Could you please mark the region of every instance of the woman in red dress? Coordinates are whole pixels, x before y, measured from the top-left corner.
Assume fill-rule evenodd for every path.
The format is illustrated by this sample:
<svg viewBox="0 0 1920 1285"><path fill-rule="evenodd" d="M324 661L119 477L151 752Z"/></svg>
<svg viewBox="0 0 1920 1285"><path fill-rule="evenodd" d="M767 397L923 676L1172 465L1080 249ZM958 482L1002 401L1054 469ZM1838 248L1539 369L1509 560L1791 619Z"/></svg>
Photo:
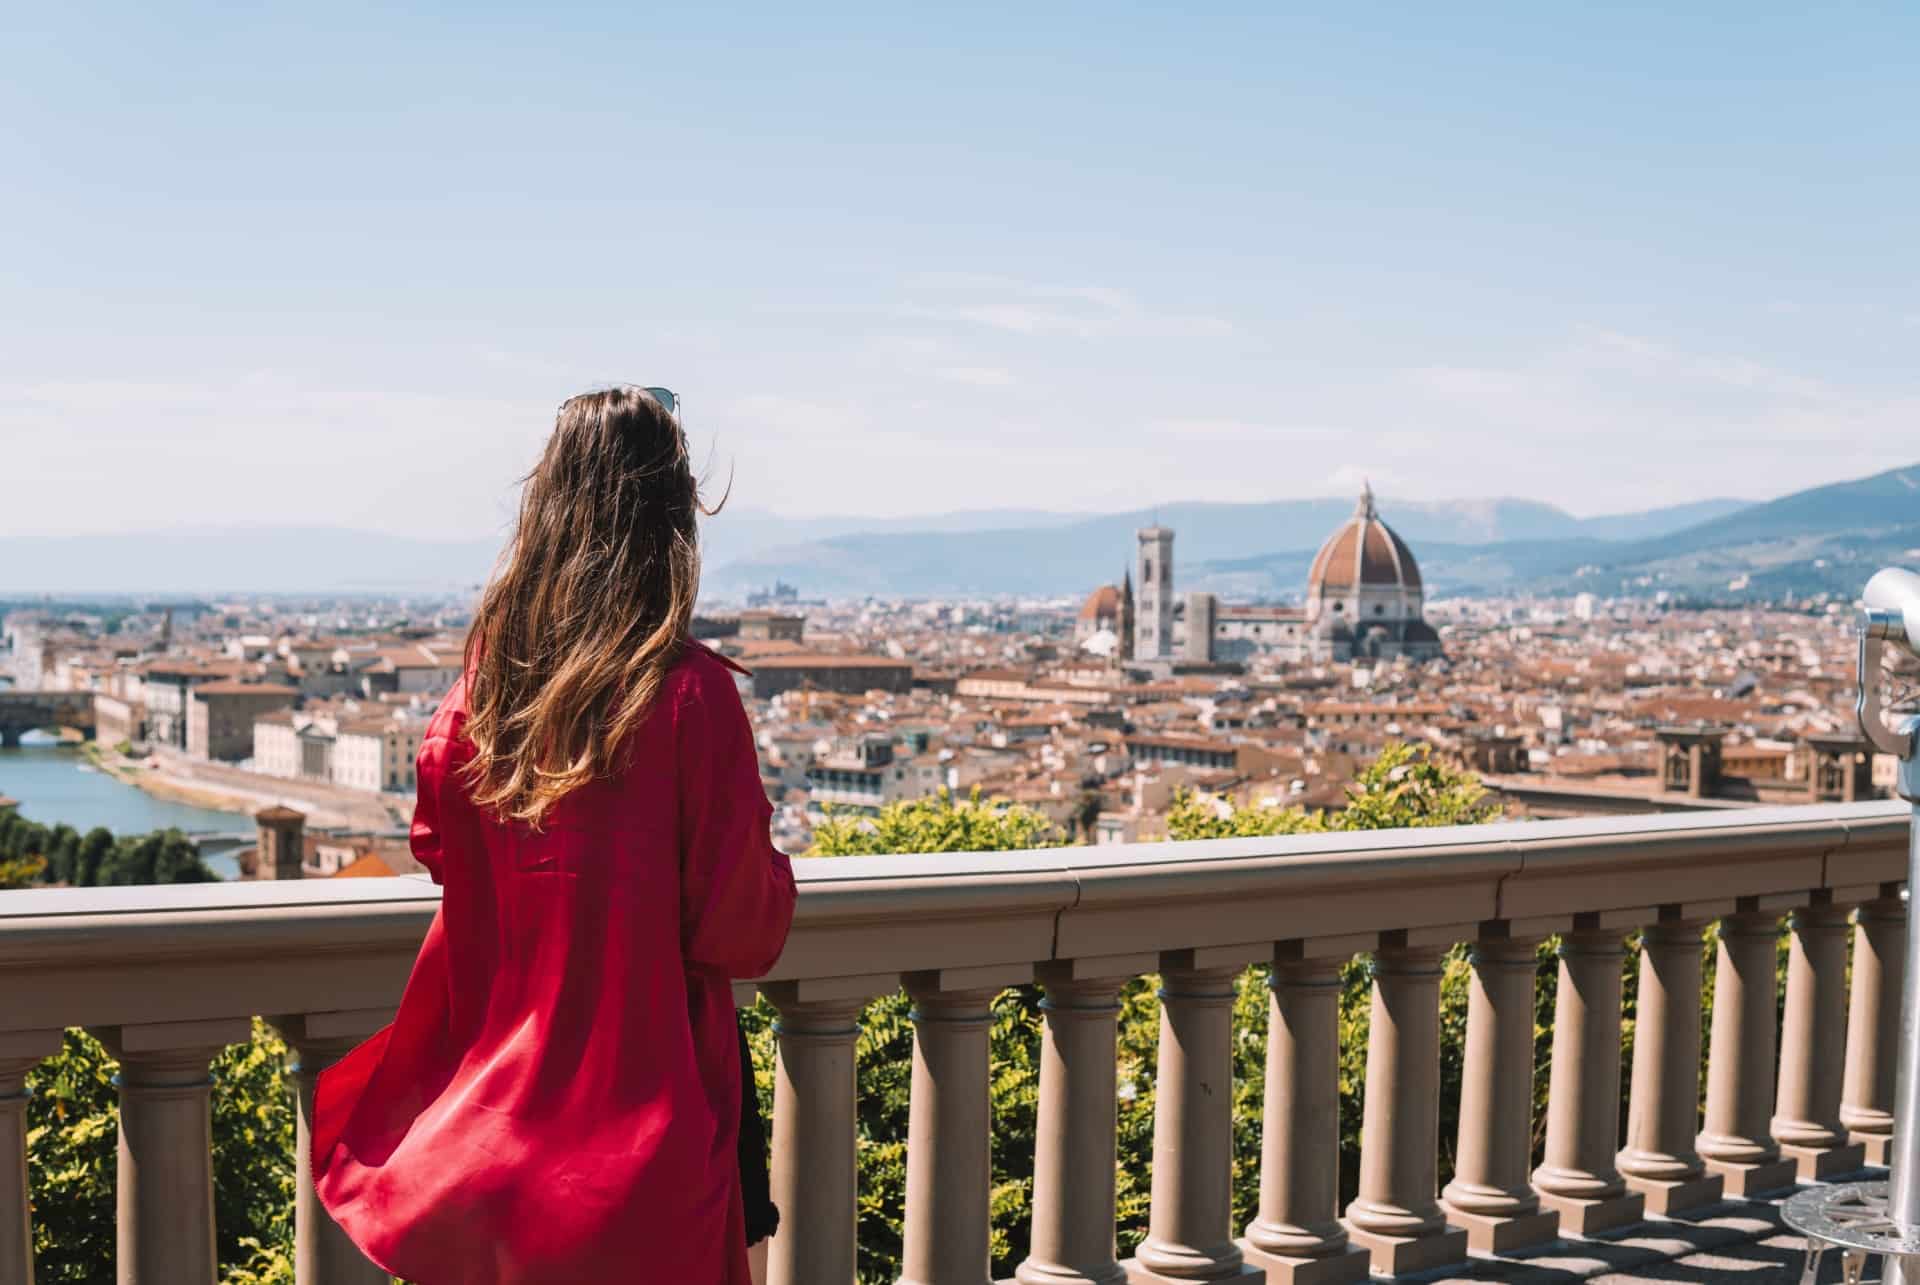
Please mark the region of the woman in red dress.
<svg viewBox="0 0 1920 1285"><path fill-rule="evenodd" d="M738 1138L743 1086L729 982L770 970L784 945L796 896L790 864L769 842L770 811L732 665L688 635L696 592L698 487L677 417L649 390L623 388L571 398L526 488L510 553L481 602L469 639L465 674L436 712L420 752L412 850L445 892L392 1024L319 1077L315 1097L311 1163L318 1195L343 1229L378 1266L421 1285L579 1285L627 1282L748 1285Z"/></svg>

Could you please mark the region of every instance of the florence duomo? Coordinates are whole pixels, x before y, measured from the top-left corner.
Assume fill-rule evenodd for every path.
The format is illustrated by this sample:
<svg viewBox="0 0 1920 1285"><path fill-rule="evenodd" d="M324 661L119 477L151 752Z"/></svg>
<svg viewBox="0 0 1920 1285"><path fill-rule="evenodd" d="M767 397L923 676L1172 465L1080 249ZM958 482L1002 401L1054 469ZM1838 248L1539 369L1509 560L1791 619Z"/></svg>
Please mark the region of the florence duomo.
<svg viewBox="0 0 1920 1285"><path fill-rule="evenodd" d="M1424 587L1416 559L1407 544L1380 516L1372 489L1365 487L1350 517L1326 538L1312 562L1302 606L1238 605L1221 603L1215 594L1198 590L1176 595L1173 577L1173 530L1157 525L1139 530L1134 562L1119 585L1102 585L1085 601L1076 624L1076 640L1082 649L1120 664L1153 668L1240 661L1259 653L1294 661L1425 660L1441 655L1440 636L1423 616Z"/></svg>

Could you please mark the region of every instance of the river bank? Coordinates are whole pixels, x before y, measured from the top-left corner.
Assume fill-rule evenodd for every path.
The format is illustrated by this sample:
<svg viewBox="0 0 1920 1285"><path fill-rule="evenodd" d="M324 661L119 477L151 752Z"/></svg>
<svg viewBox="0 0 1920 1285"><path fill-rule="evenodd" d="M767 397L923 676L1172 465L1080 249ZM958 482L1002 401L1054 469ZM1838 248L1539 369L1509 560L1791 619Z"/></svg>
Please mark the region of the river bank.
<svg viewBox="0 0 1920 1285"><path fill-rule="evenodd" d="M208 808L195 798L167 797L133 788L130 783L103 769L81 746L42 737L13 749L0 749L0 793L19 799L21 816L45 825L66 824L83 833L99 826L117 835L136 835L171 828L191 833L251 834L253 822L228 810Z"/></svg>
<svg viewBox="0 0 1920 1285"><path fill-rule="evenodd" d="M410 820L397 804L372 795L313 782L294 782L265 777L228 765L196 760L163 750L143 758L131 757L92 743L87 748L88 757L102 772L155 798L199 808L251 818L254 813L267 806L289 806L307 814L309 825L381 832L404 828Z"/></svg>

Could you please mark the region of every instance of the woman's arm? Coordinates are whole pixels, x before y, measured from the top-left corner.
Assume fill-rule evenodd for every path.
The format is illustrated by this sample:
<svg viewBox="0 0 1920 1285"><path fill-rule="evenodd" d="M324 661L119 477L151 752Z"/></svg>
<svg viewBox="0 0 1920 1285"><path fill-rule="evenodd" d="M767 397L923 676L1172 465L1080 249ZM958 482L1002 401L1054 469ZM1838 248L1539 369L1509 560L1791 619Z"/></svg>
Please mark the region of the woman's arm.
<svg viewBox="0 0 1920 1285"><path fill-rule="evenodd" d="M772 845L769 828L772 810L762 785L751 728L736 689L725 670L697 663L676 711L681 847L681 939L686 966L731 978L757 977L772 969L785 943L796 900L790 860Z"/></svg>

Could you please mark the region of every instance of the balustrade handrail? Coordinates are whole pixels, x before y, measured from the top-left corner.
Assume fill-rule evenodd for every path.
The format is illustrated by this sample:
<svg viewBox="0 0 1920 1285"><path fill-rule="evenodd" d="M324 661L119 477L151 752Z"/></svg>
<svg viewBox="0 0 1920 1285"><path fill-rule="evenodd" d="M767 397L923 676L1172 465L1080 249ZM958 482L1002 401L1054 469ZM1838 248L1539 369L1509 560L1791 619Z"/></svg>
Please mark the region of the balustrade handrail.
<svg viewBox="0 0 1920 1285"><path fill-rule="evenodd" d="M1558 916L1815 889L1857 889L1903 878L1909 810L1899 800L1675 815L974 853L818 859L795 863L801 893L790 947L766 981L889 973L1396 931L1461 929L1483 921ZM13 998L0 1007L0 1031L129 1020L183 1020L235 1013L255 994L270 1013L314 1006L305 964L320 956L363 966L334 973L335 1009L389 1006L397 996L393 959L415 950L439 902L440 890L422 875L388 880L325 880L0 892L0 973L36 972L34 987L0 984ZM200 995L175 993L154 1009L147 986L134 985L118 1002L98 986L100 969L127 975L166 961L206 964L252 960L254 981Z"/></svg>
<svg viewBox="0 0 1920 1285"><path fill-rule="evenodd" d="M1206 1275L1294 1285L1355 1285L1371 1269L1394 1275L1578 1233L1844 1170L1888 1138L1910 810L1895 801L1540 822L987 853L834 858L800 862L797 920L782 959L757 985L779 1008L773 1184L786 1216L773 1248L773 1285L853 1279L856 1157L854 1044L861 1004L905 985L916 999L904 1281L972 1285L987 1276L989 1003L1001 987L1038 980L1046 989L1031 1249L1017 1279L1170 1282ZM0 1254L0 1279L30 1275L23 1079L72 1026L92 1028L122 1061L118 1242L122 1279L214 1280L208 1085L181 1080L266 1017L299 1053L300 1146L307 1146L312 1074L388 1019L441 894L428 878L412 877L0 892L0 1149ZM1128 978L1164 974L1149 1235L1125 1270L1114 1258L1115 1015ZM1231 997L1242 968L1272 961L1259 1215L1236 1241L1229 1226ZM1336 1222L1338 967L1357 952L1376 952L1358 1196ZM1454 1181L1435 1193L1441 950L1475 943ZM1536 942L1563 934L1544 1162L1529 1175ZM360 1285L383 1279L323 1215L302 1169L297 1197L298 1277L304 1285ZM1618 1153L1622 936L1642 929L1629 1144ZM1701 928L1719 919L1710 1083L1700 1119ZM1793 909L1784 1022L1775 1024L1778 916Z"/></svg>

